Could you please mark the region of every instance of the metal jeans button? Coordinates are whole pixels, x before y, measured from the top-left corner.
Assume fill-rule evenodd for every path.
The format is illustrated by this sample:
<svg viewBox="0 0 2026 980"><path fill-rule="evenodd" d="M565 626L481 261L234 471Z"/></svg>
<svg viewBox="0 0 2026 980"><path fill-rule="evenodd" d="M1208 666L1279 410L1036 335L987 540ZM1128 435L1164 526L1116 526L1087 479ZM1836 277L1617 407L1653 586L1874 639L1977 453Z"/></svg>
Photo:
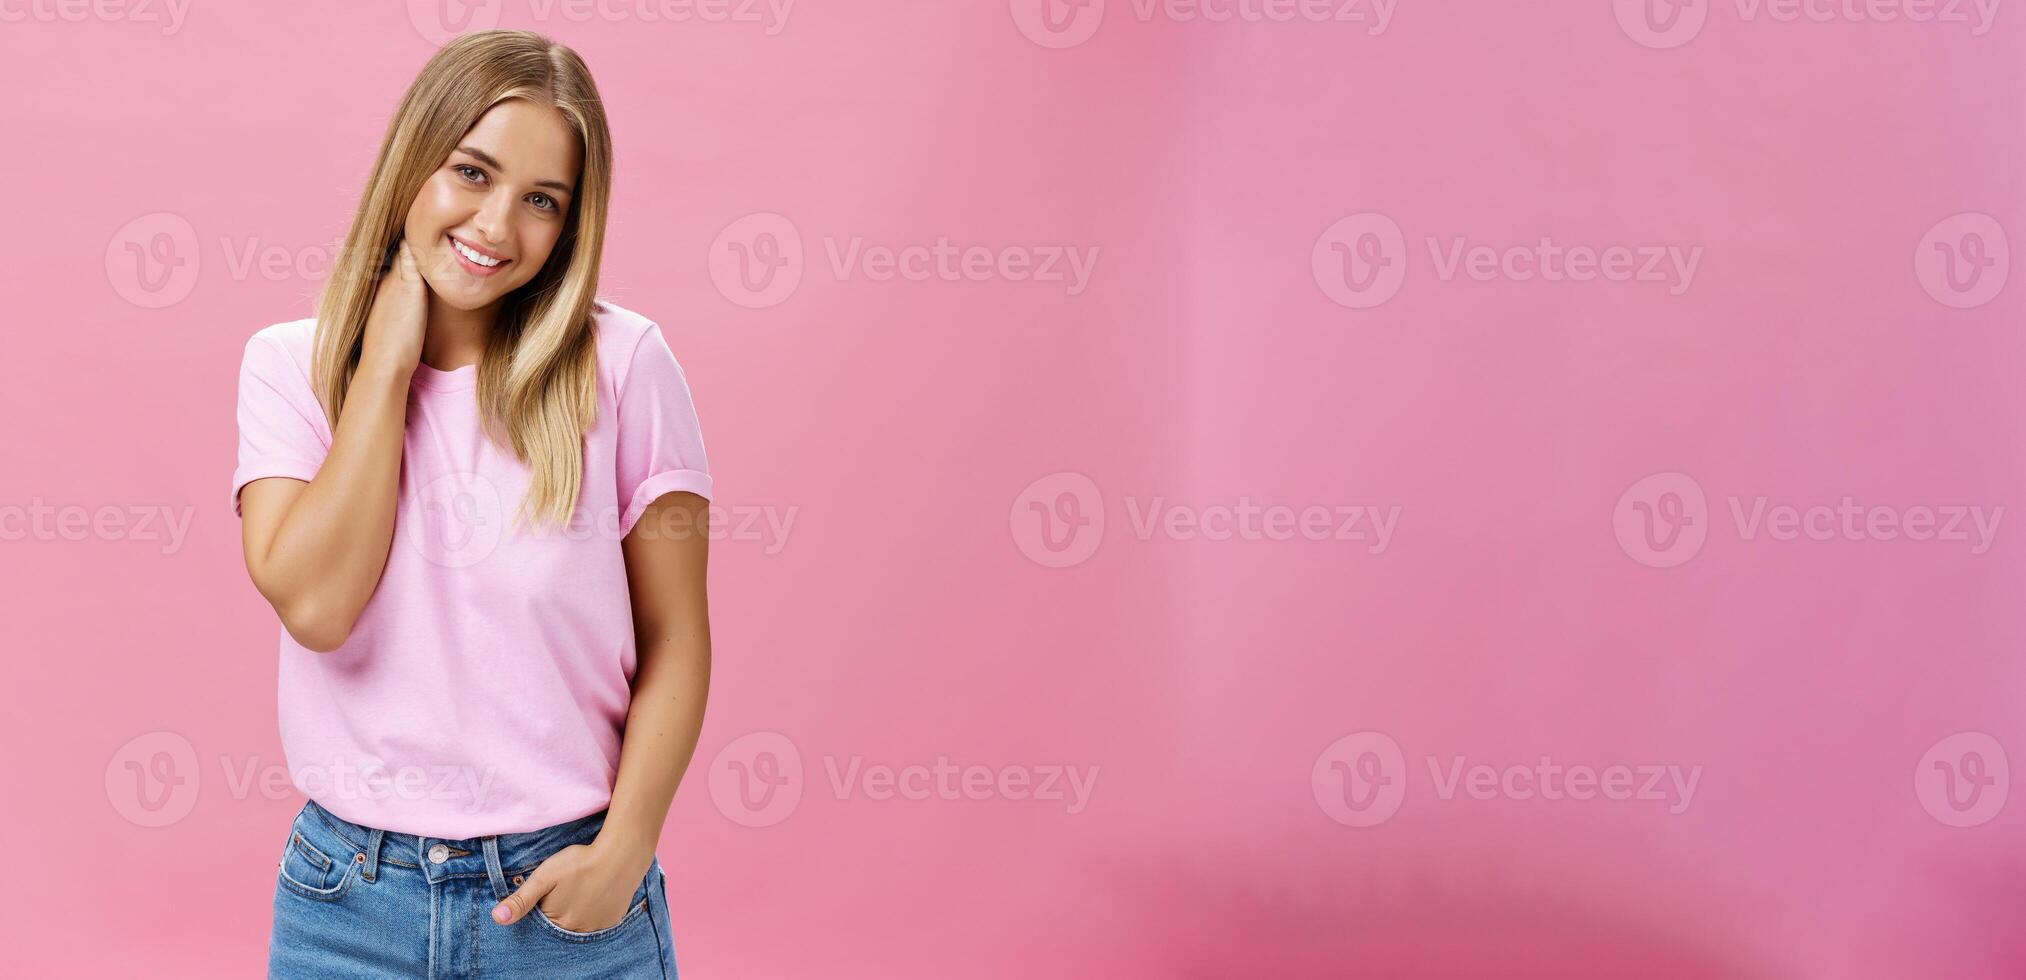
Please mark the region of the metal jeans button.
<svg viewBox="0 0 2026 980"><path fill-rule="evenodd" d="M428 857L431 862L437 864L445 863L449 857L449 849L445 844L439 843L432 846L428 852Z"/></svg>

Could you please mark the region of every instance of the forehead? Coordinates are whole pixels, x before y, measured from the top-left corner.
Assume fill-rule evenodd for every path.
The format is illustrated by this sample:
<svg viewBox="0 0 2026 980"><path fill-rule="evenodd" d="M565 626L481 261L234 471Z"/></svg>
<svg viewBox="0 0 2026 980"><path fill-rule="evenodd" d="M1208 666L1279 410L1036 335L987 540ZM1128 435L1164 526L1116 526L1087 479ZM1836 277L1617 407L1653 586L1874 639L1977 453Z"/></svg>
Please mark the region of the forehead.
<svg viewBox="0 0 2026 980"><path fill-rule="evenodd" d="M517 98L504 101L488 110L471 128L459 144L482 150L498 161L506 172L505 176L517 182L530 183L546 179L556 180L575 187L581 154L578 138L559 109Z"/></svg>

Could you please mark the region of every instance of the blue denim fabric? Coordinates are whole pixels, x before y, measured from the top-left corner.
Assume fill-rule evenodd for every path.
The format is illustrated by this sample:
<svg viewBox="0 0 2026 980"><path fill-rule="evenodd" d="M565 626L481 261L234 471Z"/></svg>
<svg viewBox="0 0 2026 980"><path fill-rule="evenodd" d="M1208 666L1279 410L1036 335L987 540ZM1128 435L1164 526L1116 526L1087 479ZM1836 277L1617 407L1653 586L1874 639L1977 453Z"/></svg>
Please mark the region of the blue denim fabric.
<svg viewBox="0 0 2026 980"><path fill-rule="evenodd" d="M270 942L269 977L289 980L478 977L677 979L662 867L654 859L620 923L592 933L569 932L553 923L537 908L509 927L493 922L490 909L548 856L569 845L591 843L604 821L603 812L537 831L461 840L444 840L371 829L342 820L311 801L296 816L280 856Z"/></svg>

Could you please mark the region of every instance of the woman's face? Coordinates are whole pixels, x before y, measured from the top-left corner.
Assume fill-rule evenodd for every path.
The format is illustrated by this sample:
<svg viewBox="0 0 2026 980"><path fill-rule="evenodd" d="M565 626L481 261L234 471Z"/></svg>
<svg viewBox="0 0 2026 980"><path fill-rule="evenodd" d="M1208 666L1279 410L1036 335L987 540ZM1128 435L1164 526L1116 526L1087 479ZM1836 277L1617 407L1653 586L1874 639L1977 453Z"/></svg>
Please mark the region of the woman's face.
<svg viewBox="0 0 2026 980"><path fill-rule="evenodd" d="M404 235L433 294L454 308L473 311L491 306L538 274L565 228L581 161L578 140L559 110L522 99L510 99L491 108L469 131L439 169L425 181L405 220ZM477 254L461 253L460 244Z"/></svg>

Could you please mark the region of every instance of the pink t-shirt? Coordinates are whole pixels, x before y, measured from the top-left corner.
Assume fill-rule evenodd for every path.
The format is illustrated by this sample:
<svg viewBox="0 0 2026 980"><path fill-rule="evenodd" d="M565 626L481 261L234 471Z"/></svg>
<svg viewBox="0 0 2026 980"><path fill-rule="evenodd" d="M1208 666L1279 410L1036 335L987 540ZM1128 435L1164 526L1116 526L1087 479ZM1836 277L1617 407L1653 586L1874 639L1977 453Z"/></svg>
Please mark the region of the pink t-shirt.
<svg viewBox="0 0 2026 980"><path fill-rule="evenodd" d="M711 495L704 445L684 374L657 325L637 314L603 301L594 310L598 372L598 419L585 438L582 489L570 526L510 525L530 477L525 464L484 437L477 412L475 365L446 371L419 364L411 381L393 542L382 576L343 646L326 654L309 650L280 630L279 713L281 739L296 788L337 815L364 826L448 839L531 831L596 812L609 804L637 657L622 540L651 501L675 490ZM238 462L232 489L235 514L243 485L262 477L314 478L333 439L310 382L315 319L302 319L260 329L246 344L238 389Z"/></svg>

